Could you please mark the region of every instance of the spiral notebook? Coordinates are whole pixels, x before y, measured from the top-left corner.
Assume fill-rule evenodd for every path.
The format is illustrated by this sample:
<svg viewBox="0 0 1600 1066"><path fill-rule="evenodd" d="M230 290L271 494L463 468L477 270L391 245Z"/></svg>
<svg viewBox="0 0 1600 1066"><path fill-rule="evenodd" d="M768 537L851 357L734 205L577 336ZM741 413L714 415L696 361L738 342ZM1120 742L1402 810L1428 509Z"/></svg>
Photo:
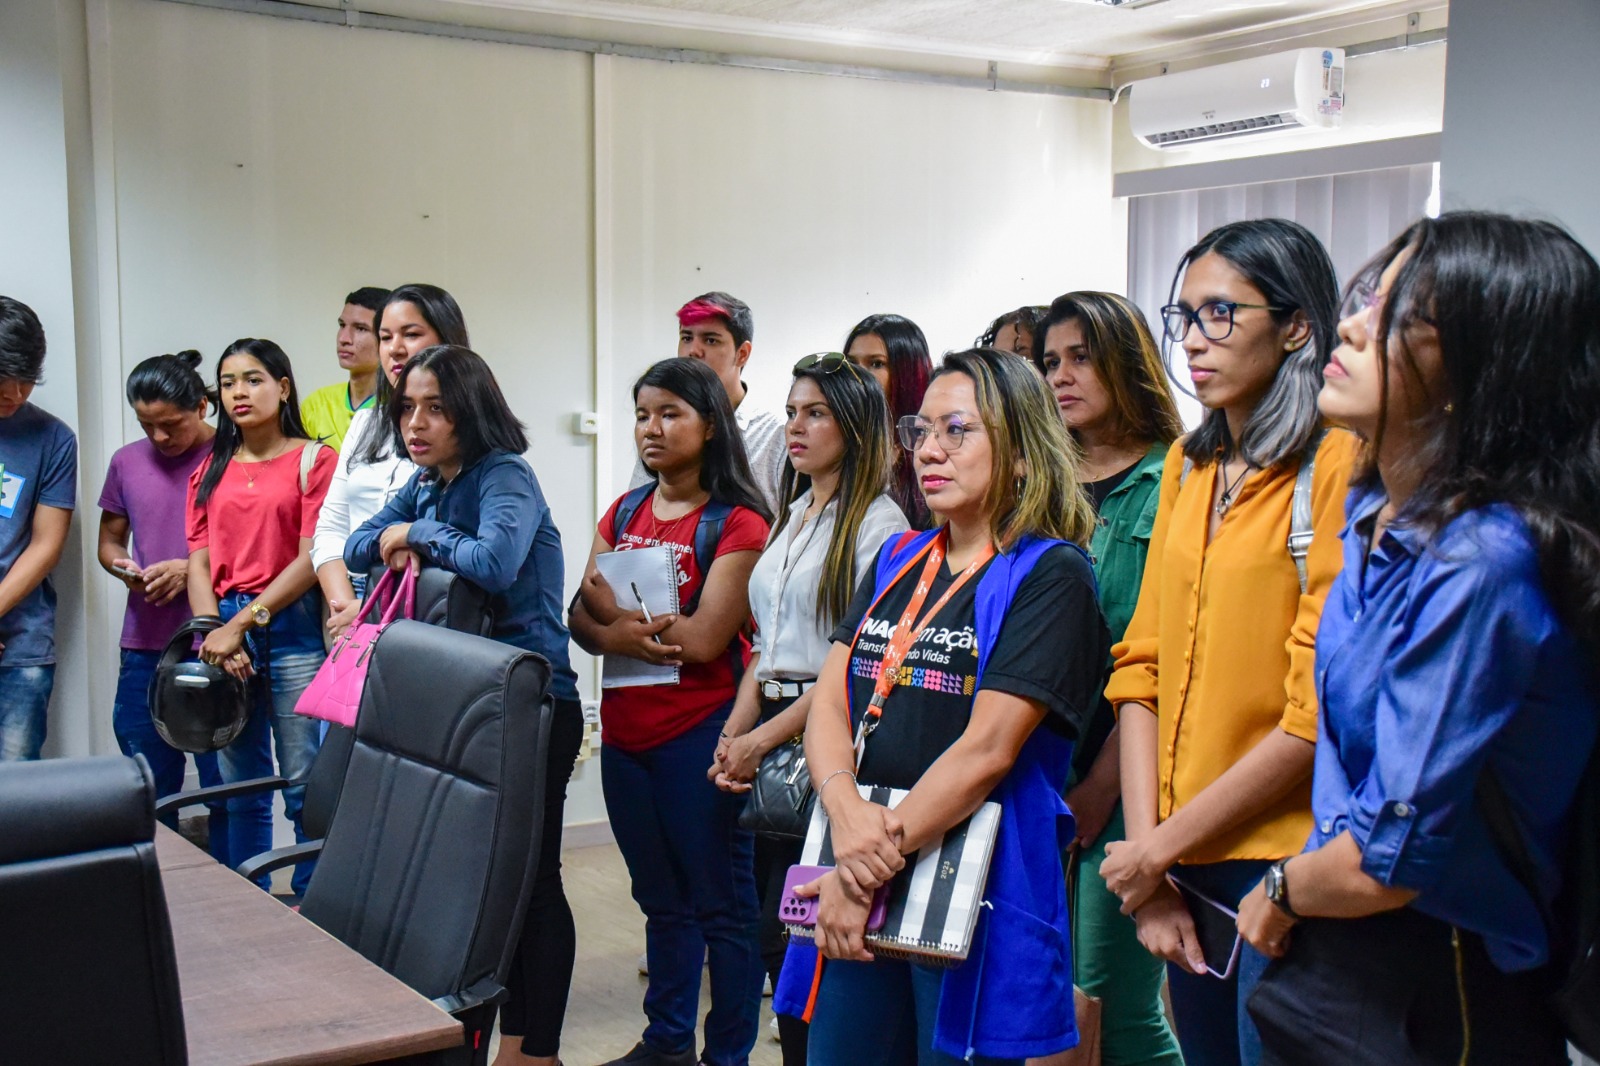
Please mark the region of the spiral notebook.
<svg viewBox="0 0 1600 1066"><path fill-rule="evenodd" d="M596 567L612 589L618 607L625 611L639 609L634 594L636 588L651 618L679 612L677 567L672 548L663 544L649 547L603 553L596 556ZM675 684L679 681L679 667L657 665L621 655L606 655L603 661L602 689Z"/></svg>
<svg viewBox="0 0 1600 1066"><path fill-rule="evenodd" d="M866 935L866 946L876 955L947 967L959 965L968 955L984 892L998 830L1001 809L999 803L987 802L968 819L948 830L938 844L925 847L907 858L907 864L890 883L886 922L880 931ZM834 866L831 837L825 812L819 802L814 809L800 861L801 865ZM893 808L907 795L907 791L858 784L863 799ZM814 932L807 927L787 926L791 936L810 938Z"/></svg>

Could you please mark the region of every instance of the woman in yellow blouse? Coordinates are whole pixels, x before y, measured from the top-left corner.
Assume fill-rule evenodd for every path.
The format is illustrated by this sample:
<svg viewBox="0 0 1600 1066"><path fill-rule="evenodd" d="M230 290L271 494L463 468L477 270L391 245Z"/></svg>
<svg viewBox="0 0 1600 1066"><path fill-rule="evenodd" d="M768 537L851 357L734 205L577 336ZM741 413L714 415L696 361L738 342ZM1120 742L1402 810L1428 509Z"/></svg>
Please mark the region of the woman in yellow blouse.
<svg viewBox="0 0 1600 1066"><path fill-rule="evenodd" d="M1208 410L1201 425L1168 454L1138 607L1115 656L1115 669L1106 694L1119 713L1126 842L1109 844L1101 875L1136 921L1145 948L1169 961L1169 984L1180 1043L1188 1066L1252 1064L1259 1059L1259 1042L1243 1007L1266 961L1247 946L1235 965L1227 954L1229 918L1174 885L1234 910L1272 862L1301 852L1311 829L1309 793L1317 720L1312 670L1315 635L1323 599L1342 563L1339 536L1355 441L1342 430L1323 430L1316 405L1322 368L1335 344L1338 295L1333 268L1320 242L1297 223L1272 219L1228 224L1208 234L1181 261L1163 318L1168 339L1182 347L1197 397ZM1310 549L1301 561L1291 551L1291 516L1297 480L1309 491ZM1223 949L1196 935L1196 922L1222 931Z"/></svg>

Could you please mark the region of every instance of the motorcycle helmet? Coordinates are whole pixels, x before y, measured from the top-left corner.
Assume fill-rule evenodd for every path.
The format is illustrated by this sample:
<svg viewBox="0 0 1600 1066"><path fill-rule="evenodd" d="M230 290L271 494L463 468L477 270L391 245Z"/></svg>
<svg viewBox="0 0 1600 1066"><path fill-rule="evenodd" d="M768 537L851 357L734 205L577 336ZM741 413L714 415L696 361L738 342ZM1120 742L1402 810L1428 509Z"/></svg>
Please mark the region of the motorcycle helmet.
<svg viewBox="0 0 1600 1066"><path fill-rule="evenodd" d="M195 648L195 636L222 628L223 622L214 616L192 619L177 630L162 652L149 688L149 707L155 729L168 744L179 750L194 753L212 752L226 747L244 730L249 714L249 695L246 683L227 673L222 667L199 661Z"/></svg>

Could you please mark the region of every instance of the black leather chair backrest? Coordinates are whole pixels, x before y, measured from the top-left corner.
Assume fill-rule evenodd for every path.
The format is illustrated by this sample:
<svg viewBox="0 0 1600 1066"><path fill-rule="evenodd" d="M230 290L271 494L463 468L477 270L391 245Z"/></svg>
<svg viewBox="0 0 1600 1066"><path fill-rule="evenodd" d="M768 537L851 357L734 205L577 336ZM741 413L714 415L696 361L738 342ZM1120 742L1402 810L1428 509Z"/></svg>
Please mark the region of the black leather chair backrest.
<svg viewBox="0 0 1600 1066"><path fill-rule="evenodd" d="M484 589L458 574L438 567L424 566L418 574L415 621L482 636L490 636L494 623L490 594ZM369 573L368 589L375 588L384 571L380 565Z"/></svg>
<svg viewBox="0 0 1600 1066"><path fill-rule="evenodd" d="M183 1013L169 919L154 847L154 781L143 758L111 757L0 764L0 1063L88 1064L112 1061L183 1065L187 1060Z"/></svg>
<svg viewBox="0 0 1600 1066"><path fill-rule="evenodd" d="M385 631L374 649L340 800L300 913L430 999L451 996L488 979L503 985L537 856L551 711L545 695L551 668L542 657L487 639L415 622L396 622Z"/></svg>

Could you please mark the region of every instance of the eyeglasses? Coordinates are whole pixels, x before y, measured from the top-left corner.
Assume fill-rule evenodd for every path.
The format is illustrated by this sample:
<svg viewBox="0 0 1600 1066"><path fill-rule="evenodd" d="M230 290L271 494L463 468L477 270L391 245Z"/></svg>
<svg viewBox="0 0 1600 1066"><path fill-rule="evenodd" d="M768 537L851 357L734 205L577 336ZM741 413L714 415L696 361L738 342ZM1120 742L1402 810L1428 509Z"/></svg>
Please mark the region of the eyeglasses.
<svg viewBox="0 0 1600 1066"><path fill-rule="evenodd" d="M896 425L899 441L905 450L916 453L931 432L934 436L941 449L947 453L956 451L960 448L967 433L983 429L981 423L944 420L943 428L916 415L907 415L900 418Z"/></svg>
<svg viewBox="0 0 1600 1066"><path fill-rule="evenodd" d="M846 366L853 366L846 355L836 352L816 353L802 357L793 367L794 373L813 372L831 374Z"/></svg>
<svg viewBox="0 0 1600 1066"><path fill-rule="evenodd" d="M1235 312L1239 309L1261 309L1278 312L1290 310L1279 306L1220 300L1213 300L1202 304L1198 309L1191 309L1181 304L1170 304L1160 308L1166 337L1174 344L1181 344L1191 323L1199 329L1204 338L1214 341L1220 341L1230 337L1235 325Z"/></svg>

